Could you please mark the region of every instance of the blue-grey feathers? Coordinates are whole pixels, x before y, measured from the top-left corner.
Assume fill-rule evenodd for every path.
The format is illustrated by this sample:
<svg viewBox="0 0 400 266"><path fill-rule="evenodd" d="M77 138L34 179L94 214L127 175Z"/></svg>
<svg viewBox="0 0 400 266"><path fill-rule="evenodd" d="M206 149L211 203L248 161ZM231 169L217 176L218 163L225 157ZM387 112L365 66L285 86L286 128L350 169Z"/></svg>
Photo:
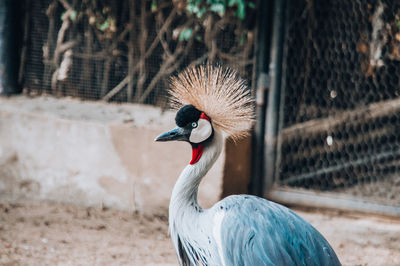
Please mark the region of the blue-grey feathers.
<svg viewBox="0 0 400 266"><path fill-rule="evenodd" d="M232 265L239 266L244 265L248 266L255 265L341 265L335 253L322 235L307 222L290 210L282 206L266 200L257 197L245 195L239 196L230 196L217 204L224 208L225 215L222 223L221 232L223 247L223 254L226 265Z"/></svg>

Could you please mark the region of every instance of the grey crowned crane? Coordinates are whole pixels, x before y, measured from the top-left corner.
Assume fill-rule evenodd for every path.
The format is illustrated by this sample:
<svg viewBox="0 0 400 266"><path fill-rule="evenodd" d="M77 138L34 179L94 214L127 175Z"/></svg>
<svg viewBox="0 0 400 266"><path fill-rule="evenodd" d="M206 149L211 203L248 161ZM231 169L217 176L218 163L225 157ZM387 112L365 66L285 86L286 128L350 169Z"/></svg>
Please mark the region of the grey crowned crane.
<svg viewBox="0 0 400 266"><path fill-rule="evenodd" d="M253 102L246 87L246 83L232 69L207 64L189 68L172 79L170 92L173 106L179 109L175 118L177 127L156 137L155 141L186 141L192 145L192 159L182 172L174 186L169 207L169 225L170 233L180 265L252 266L261 265L340 265L338 258L329 244L318 231L294 212L285 207L265 199L248 195L240 195L230 196L218 202L210 209L202 209L197 202L197 193L200 182L221 153L224 137L229 136L237 139L247 134L253 122Z"/></svg>

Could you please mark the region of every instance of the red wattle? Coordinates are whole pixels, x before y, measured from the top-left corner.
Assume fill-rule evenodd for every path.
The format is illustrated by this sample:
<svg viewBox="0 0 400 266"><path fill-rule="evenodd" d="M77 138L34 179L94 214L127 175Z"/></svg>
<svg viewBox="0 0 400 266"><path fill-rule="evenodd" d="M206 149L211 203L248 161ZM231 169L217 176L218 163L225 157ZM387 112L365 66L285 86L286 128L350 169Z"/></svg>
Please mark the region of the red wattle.
<svg viewBox="0 0 400 266"><path fill-rule="evenodd" d="M203 111L200 116L201 119L204 119L210 122L211 122L210 118L206 115L205 114Z"/></svg>
<svg viewBox="0 0 400 266"><path fill-rule="evenodd" d="M190 162L191 166L192 165L198 162L202 155L204 149L202 145L200 144L199 144L195 146L193 144L192 147L192 158Z"/></svg>

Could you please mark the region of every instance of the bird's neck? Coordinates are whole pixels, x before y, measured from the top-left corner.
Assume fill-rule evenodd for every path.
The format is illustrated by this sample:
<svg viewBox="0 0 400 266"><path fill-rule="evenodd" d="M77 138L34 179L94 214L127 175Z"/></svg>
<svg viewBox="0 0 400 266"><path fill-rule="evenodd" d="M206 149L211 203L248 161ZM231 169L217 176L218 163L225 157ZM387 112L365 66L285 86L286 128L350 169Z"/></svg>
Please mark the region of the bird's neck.
<svg viewBox="0 0 400 266"><path fill-rule="evenodd" d="M184 254L192 254L191 243L190 244L193 235L197 235L198 237L197 241L202 241L203 234L195 231L203 229L198 227L203 210L198 204L197 197L198 189L200 182L215 162L221 152L223 144L223 139L221 134L214 131L214 135L211 142L204 146L204 150L200 158L196 163L187 165L182 172L175 185L172 194L169 209L169 226L170 234L179 258L181 266L184 262L183 261ZM203 257L200 253L192 256L186 255L191 260L195 258L200 259ZM192 264L196 264L193 260Z"/></svg>
<svg viewBox="0 0 400 266"><path fill-rule="evenodd" d="M215 162L219 156L221 152L223 144L223 139L222 135L218 132L214 132L213 138L211 142L205 145L203 153L199 161L192 165L190 164L185 167L178 179L174 187L171 198L170 205L170 216L176 212L181 210L182 211L188 208L194 209L200 211L201 209L198 203L197 198L198 188L200 183L202 179L206 174Z"/></svg>

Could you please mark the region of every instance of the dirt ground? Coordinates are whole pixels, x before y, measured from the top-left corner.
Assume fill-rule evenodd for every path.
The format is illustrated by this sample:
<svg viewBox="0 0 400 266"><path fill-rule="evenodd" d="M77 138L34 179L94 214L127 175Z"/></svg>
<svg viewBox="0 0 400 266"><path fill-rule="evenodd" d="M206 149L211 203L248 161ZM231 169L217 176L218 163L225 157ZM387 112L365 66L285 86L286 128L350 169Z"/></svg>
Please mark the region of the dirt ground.
<svg viewBox="0 0 400 266"><path fill-rule="evenodd" d="M15 204L1 203L0 208L0 265L177 265L176 258L167 232L168 228L166 214L148 217L123 211L81 207L62 204ZM400 265L400 221L395 219L329 211L304 210L296 209L297 212L317 228L328 240L336 251L343 265Z"/></svg>

